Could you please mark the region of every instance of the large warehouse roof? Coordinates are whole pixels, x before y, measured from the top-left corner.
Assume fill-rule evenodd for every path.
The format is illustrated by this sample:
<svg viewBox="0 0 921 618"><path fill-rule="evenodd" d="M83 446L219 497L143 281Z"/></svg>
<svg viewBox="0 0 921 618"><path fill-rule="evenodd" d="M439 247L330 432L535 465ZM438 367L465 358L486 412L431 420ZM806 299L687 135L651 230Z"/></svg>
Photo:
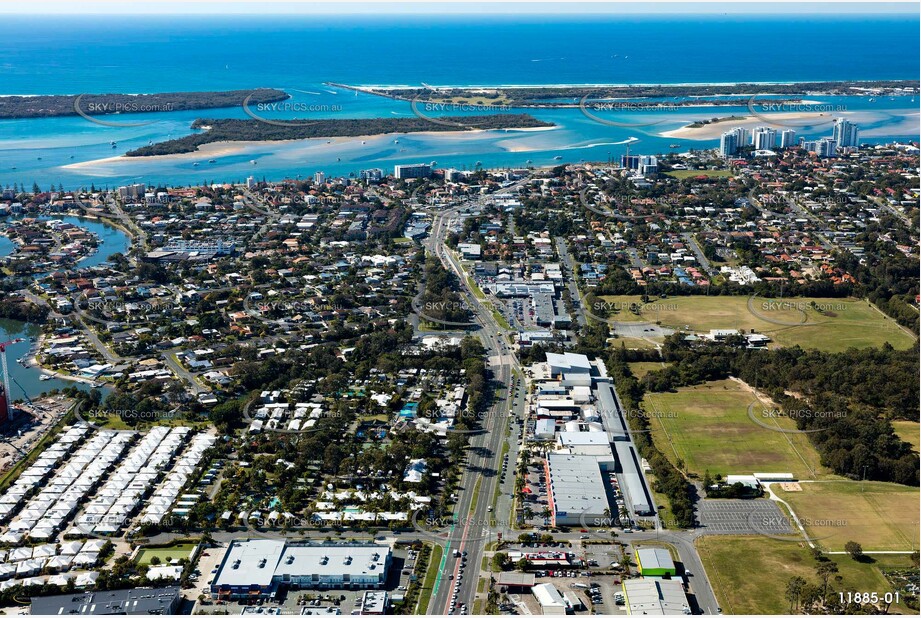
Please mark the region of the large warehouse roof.
<svg viewBox="0 0 921 618"><path fill-rule="evenodd" d="M228 549L219 572L214 581L214 585L237 586L257 585L262 586L270 585L283 550L285 545L283 541L255 539L257 540L237 541L233 542Z"/></svg>
<svg viewBox="0 0 921 618"><path fill-rule="evenodd" d="M550 453L547 457L550 474L550 487L555 510L558 515L566 514L573 516L582 513L594 515L603 513L609 507L604 484L597 458L593 456Z"/></svg>
<svg viewBox="0 0 921 618"><path fill-rule="evenodd" d="M616 454L621 470L621 477L624 483L624 488L629 506L633 512L641 514L651 514L653 511L651 498L648 493L641 471L638 457L631 443L622 441L614 442Z"/></svg>
<svg viewBox="0 0 921 618"><path fill-rule="evenodd" d="M636 551L637 557L642 570L653 569L663 569L674 570L675 566L674 562L668 550L661 548L641 548Z"/></svg>
<svg viewBox="0 0 921 618"><path fill-rule="evenodd" d="M688 601L681 583L676 580L642 579L629 579L623 581L623 587L625 594L625 600L631 615L641 614L652 615L665 615L690 614Z"/></svg>
<svg viewBox="0 0 921 618"><path fill-rule="evenodd" d="M592 369L587 355L566 352L561 354L557 353L547 353L547 361L551 368L552 373L554 369L566 373L588 373Z"/></svg>
<svg viewBox="0 0 921 618"><path fill-rule="evenodd" d="M270 586L274 576L315 574L320 576L381 574L386 570L386 562L390 547L375 545L338 544L287 544L281 540L255 540L235 541L229 547L213 586Z"/></svg>

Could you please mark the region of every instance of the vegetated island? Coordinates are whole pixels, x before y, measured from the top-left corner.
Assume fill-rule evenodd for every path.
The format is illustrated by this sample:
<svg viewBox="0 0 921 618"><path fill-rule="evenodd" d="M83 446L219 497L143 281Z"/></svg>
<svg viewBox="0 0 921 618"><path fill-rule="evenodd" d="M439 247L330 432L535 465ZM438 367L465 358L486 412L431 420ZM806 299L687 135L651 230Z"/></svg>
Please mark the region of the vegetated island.
<svg viewBox="0 0 921 618"><path fill-rule="evenodd" d="M800 97L807 95L854 95L859 96L910 95L919 93L920 80L876 80L872 81L840 81L775 84L742 83L736 84L626 85L508 87L424 87L416 88L394 87L367 87L328 82L326 85L399 100L468 105L500 105L512 107L577 107L584 96L593 101L605 99L668 99L667 104L681 107L704 106L739 106L739 99L707 98L711 97L767 95L795 97L786 99L769 99L771 103L800 103Z"/></svg>
<svg viewBox="0 0 921 618"><path fill-rule="evenodd" d="M441 116L431 119L417 117L403 118L288 120L270 123L254 119L197 119L191 124L191 129L205 129L202 132L142 147L125 153L126 156L152 156L195 152L201 145L214 142L255 141L275 141L320 138L369 136L396 133L464 131L477 130L536 128L554 127L553 123L541 121L527 114L493 114L493 115L449 117Z"/></svg>
<svg viewBox="0 0 921 618"><path fill-rule="evenodd" d="M99 94L65 95L11 96L0 97L0 118L13 119L70 116L78 115L80 111L89 116L108 115L122 113L138 113L238 107L245 101L250 105L276 102L288 99L290 95L278 89L260 88L251 90L155 93L151 94ZM81 99L77 105L78 95Z"/></svg>

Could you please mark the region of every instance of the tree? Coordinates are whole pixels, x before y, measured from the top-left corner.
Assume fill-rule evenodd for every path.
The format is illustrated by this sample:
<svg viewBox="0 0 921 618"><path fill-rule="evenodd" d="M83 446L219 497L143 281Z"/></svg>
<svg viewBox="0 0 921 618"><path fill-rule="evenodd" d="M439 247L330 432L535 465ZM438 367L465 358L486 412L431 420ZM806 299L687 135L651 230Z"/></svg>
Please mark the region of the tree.
<svg viewBox="0 0 921 618"><path fill-rule="evenodd" d="M858 543L853 541L849 541L845 543L844 550L855 560L860 560L863 556L862 546Z"/></svg>
<svg viewBox="0 0 921 618"><path fill-rule="evenodd" d="M821 578L823 583L822 594L822 599L827 595L829 579L830 579L832 575L837 574L839 570L837 564L832 561L820 563L816 570L817 575Z"/></svg>
<svg viewBox="0 0 921 618"><path fill-rule="evenodd" d="M523 557L515 563L516 569L520 571L526 571L531 567L531 562L527 559Z"/></svg>
<svg viewBox="0 0 921 618"><path fill-rule="evenodd" d="M503 571L507 570L510 566L511 562L507 553L502 552L498 552L494 554L492 559L492 563L494 570Z"/></svg>
<svg viewBox="0 0 921 618"><path fill-rule="evenodd" d="M790 603L790 609L791 613L796 611L799 607L801 597L804 589L807 583L805 579L796 575L788 581L785 593L785 597Z"/></svg>

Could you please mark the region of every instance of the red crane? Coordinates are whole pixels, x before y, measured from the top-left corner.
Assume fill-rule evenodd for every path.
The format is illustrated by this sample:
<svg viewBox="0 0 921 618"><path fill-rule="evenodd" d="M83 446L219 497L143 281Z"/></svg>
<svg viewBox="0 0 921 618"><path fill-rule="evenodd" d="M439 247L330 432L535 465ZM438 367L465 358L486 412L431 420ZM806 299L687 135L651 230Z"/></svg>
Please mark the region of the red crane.
<svg viewBox="0 0 921 618"><path fill-rule="evenodd" d="M6 358L6 346L21 342L24 340L20 338L0 343L0 365L2 365L2 385L4 389L3 396L0 401L4 405L0 413L6 416L7 421L12 420L13 416L12 399L11 391L9 383L9 379L8 368Z"/></svg>

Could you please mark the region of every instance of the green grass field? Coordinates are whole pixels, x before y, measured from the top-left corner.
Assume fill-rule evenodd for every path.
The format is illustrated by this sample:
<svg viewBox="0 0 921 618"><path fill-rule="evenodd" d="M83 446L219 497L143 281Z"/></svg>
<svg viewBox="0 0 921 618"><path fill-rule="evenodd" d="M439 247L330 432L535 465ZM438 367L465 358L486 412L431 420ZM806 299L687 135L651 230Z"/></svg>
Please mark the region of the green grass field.
<svg viewBox="0 0 921 618"><path fill-rule="evenodd" d="M443 548L439 545L433 544L426 573L423 582L416 608L416 614L426 614L428 611L428 605L430 604L436 578L441 567L441 561L443 557ZM441 584L447 585L448 580L444 579Z"/></svg>
<svg viewBox="0 0 921 618"><path fill-rule="evenodd" d="M773 431L754 422L748 412L749 405L754 402L753 414L763 423L772 422L785 429L796 428L793 420L786 417L772 417L768 422L762 412L768 404L759 402L748 388L736 381L724 380L679 389L673 393L649 393L644 398L644 407L650 418L655 445L674 463L682 459L688 471L703 475L707 470L713 475L742 474L758 472L790 472L802 479L824 476L818 455L804 434Z"/></svg>
<svg viewBox="0 0 921 618"><path fill-rule="evenodd" d="M696 544L707 574L724 614L791 614L790 603L784 596L786 585L793 576L800 576L812 585L822 585L815 571L816 563L805 545L757 536L741 537L715 535L698 538ZM882 594L893 590L882 573L882 569L910 567L908 555L881 555L874 563L859 563L845 555L829 556L838 565L841 582L831 580L829 589L836 591L850 590ZM904 605L897 606L893 603L889 613L917 614Z"/></svg>
<svg viewBox="0 0 921 618"><path fill-rule="evenodd" d="M801 491L786 492L776 485L772 487L777 496L789 503L806 528L809 536L829 551L843 551L846 541L856 541L866 551L911 551L918 548L918 539L921 532L918 520L919 488L888 483L841 480L815 483L800 483Z"/></svg>
<svg viewBox="0 0 921 618"><path fill-rule="evenodd" d="M141 549L138 553L137 560L137 565L148 565L155 556L160 559L161 564L165 564L174 559L189 558L197 543L181 543L167 547L154 547Z"/></svg>
<svg viewBox="0 0 921 618"><path fill-rule="evenodd" d="M655 344L660 344L664 342L664 338L659 337L655 337L647 339L630 337L617 337L609 340L609 344L614 347L620 348L622 346L627 349L655 349L659 346Z"/></svg>
<svg viewBox="0 0 921 618"><path fill-rule="evenodd" d="M919 434L919 423L914 421L893 421L892 424L897 435L904 441L912 445L914 452L921 452L921 434Z"/></svg>
<svg viewBox="0 0 921 618"><path fill-rule="evenodd" d="M735 296L688 296L659 299L645 305L641 303L640 296L605 296L600 299L610 308L608 319L629 322L658 322L667 327L703 332L718 328L745 330L753 329L772 338L772 346L789 346L798 344L805 348L813 348L831 352L843 351L849 348L878 347L888 341L895 349L908 349L915 343L915 337L898 326L895 321L883 314L863 300L810 298L766 299ZM628 308L633 304L640 305L638 314ZM811 307L813 302L825 311L821 312Z"/></svg>
<svg viewBox="0 0 921 618"><path fill-rule="evenodd" d="M664 368L662 363L658 362L630 362L628 365L633 375L638 379L640 379L648 373L652 371L660 370Z"/></svg>

